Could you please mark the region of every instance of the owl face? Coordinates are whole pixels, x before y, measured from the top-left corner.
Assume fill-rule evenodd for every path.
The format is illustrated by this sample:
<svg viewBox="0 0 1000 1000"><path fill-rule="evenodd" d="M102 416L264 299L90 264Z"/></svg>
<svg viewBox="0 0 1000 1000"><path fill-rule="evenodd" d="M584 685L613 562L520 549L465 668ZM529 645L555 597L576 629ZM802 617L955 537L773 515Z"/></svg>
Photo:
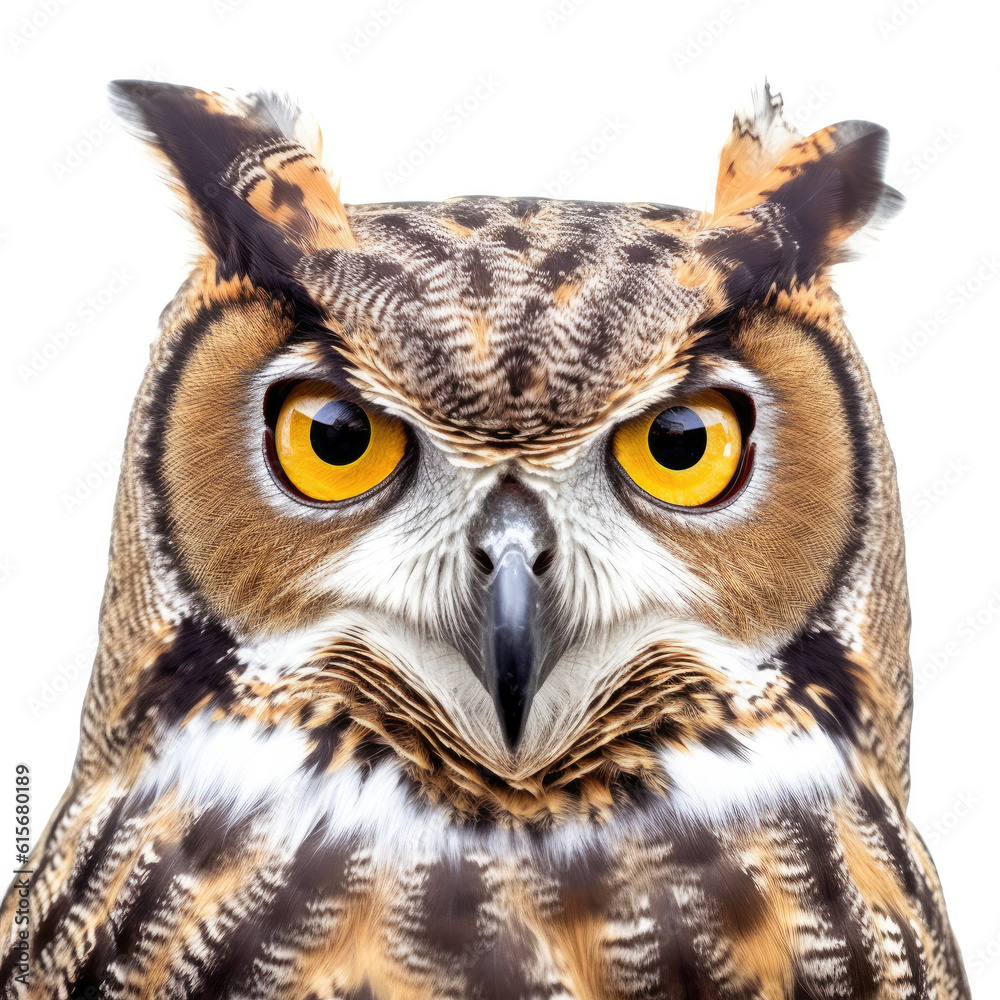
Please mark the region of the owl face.
<svg viewBox="0 0 1000 1000"><path fill-rule="evenodd" d="M222 627L237 652L225 676L246 692L294 678L311 692L349 689L353 714L411 760L430 759L527 787L583 759L650 770L643 744L651 728L685 746L801 725L838 732L844 719L821 705L831 679L800 669L797 643L823 625L857 638L866 623L856 601L874 494L872 452L885 446L864 370L842 326L825 269L842 256L845 237L894 204L880 177L885 133L865 123L841 123L800 142L785 130L769 93L753 124L738 122L724 156L715 210L711 215L655 204L605 204L520 198L459 198L445 202L343 207L291 111L270 100L229 101L182 87L119 85L118 104L170 162L208 252L167 315L142 446L149 537L171 585L163 600ZM201 680L184 704L219 693Z"/></svg>
<svg viewBox="0 0 1000 1000"><path fill-rule="evenodd" d="M117 84L118 107L166 161L205 251L166 312L131 422L117 504L98 651L72 784L29 865L33 904L30 949L13 921L22 893L17 881L0 912L1 982L29 950L34 990L51 996L324 997L969 997L930 857L905 815L910 694L902 536L892 462L871 387L828 280L852 233L897 205L881 178L886 134L868 123L844 122L802 139L788 131L768 90L724 147L713 211L503 197L345 208L319 160L319 139L286 104L269 97L229 98L161 84Z"/></svg>

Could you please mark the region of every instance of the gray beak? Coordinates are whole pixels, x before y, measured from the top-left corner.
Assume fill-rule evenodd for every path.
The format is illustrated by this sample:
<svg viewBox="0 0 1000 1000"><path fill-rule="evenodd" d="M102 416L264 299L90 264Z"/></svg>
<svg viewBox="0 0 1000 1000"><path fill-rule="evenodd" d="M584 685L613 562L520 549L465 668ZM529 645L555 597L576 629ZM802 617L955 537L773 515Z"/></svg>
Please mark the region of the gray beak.
<svg viewBox="0 0 1000 1000"><path fill-rule="evenodd" d="M555 532L540 497L511 476L500 481L488 494L469 535L474 559L479 569L480 587L475 617L479 626L463 645L466 656L492 696L509 749L515 751L521 739L533 699L545 671L562 650L553 640L547 619L543 576L551 561Z"/></svg>

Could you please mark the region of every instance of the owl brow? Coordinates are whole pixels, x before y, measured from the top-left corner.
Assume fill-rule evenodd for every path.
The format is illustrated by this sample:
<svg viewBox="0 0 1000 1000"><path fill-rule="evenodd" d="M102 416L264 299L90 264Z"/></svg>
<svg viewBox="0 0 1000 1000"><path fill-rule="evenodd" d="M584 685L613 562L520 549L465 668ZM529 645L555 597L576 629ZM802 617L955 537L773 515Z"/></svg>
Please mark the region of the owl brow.
<svg viewBox="0 0 1000 1000"><path fill-rule="evenodd" d="M355 385L351 382L348 374L346 357L339 345L339 334L324 323L321 318L308 313L298 318L293 331L286 342L286 348L305 347L313 349L312 359L321 368L324 378L346 394L361 402L362 397Z"/></svg>
<svg viewBox="0 0 1000 1000"><path fill-rule="evenodd" d="M672 390L673 394L686 393L712 387L719 379L708 363L723 360L746 366L748 361L732 341L738 319L736 306L691 326L689 333L693 336L689 350L688 369Z"/></svg>

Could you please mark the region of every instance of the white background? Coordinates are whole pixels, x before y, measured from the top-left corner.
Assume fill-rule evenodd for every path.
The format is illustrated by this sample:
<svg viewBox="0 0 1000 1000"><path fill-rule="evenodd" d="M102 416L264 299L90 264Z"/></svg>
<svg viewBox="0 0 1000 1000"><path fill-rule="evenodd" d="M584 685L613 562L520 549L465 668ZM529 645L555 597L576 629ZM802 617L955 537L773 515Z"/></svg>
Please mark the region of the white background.
<svg viewBox="0 0 1000 1000"><path fill-rule="evenodd" d="M841 267L838 280L852 330L869 362L896 455L905 514L913 612L913 661L920 682L915 706L911 812L932 848L977 997L1000 994L996 767L1000 569L997 558L998 185L996 11L965 0L882 0L807 6L799 0L694 0L681 4L540 0L475 5L467 0L394 0L382 26L371 17L389 0L332 3L261 0L182 0L160 5L112 0L8 0L0 17L4 140L0 249L5 319L0 377L5 432L0 549L4 692L0 789L21 760L33 768L35 832L40 831L69 777L104 578L118 454L159 312L184 276L193 243L149 160L111 118L103 88L112 77L142 77L201 86L286 89L317 115L346 202L442 198L458 194L550 195L599 200L650 200L702 208L712 203L718 155L734 111L767 76L804 133L845 118L866 118L887 126L892 136L888 178L907 193L908 206L860 261ZM39 371L25 377L37 350L61 342ZM420 149L437 128L439 139L421 164Z"/></svg>

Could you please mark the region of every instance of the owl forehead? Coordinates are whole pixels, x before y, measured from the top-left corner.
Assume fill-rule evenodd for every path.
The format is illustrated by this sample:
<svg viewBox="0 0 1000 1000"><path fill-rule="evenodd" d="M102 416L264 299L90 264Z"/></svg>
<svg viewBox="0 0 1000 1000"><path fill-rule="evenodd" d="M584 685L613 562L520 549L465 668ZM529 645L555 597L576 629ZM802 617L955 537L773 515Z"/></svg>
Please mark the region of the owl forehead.
<svg viewBox="0 0 1000 1000"><path fill-rule="evenodd" d="M697 283L684 283L682 268L693 252L685 237L694 217L688 210L653 204L637 205L471 197L442 202L348 207L347 212L358 249L322 251L303 260L298 276L310 294L325 306L348 366L380 400L414 415L447 435L488 440L522 441L586 430L604 422L620 402L634 404L637 392L670 369L693 321L705 310L705 289Z"/></svg>

